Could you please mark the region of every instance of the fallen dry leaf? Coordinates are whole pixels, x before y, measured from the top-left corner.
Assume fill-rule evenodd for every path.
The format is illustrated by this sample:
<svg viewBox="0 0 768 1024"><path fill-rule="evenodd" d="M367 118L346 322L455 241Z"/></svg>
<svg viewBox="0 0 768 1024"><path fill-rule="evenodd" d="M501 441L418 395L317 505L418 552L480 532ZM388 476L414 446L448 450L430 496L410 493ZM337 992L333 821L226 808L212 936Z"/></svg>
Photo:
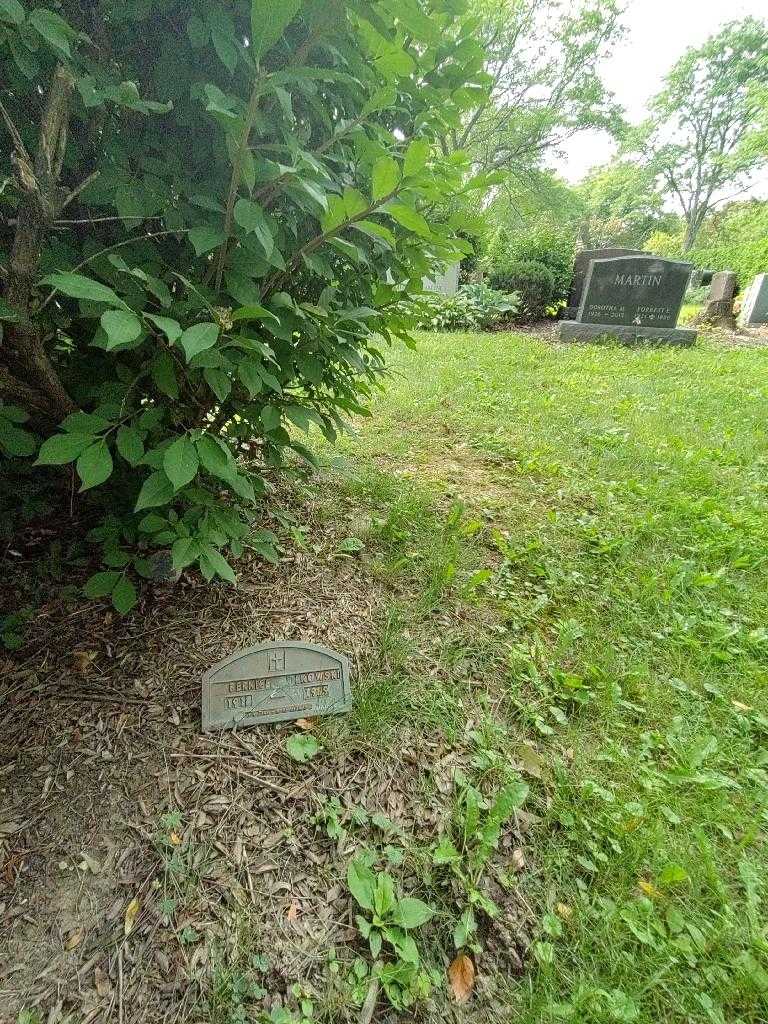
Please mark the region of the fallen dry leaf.
<svg viewBox="0 0 768 1024"><path fill-rule="evenodd" d="M566 920L570 919L573 913L572 907L563 903L558 903L556 906L556 910L558 914L562 919Z"/></svg>
<svg viewBox="0 0 768 1024"><path fill-rule="evenodd" d="M96 989L99 996L103 998L111 994L112 988L109 977L101 967L96 967L94 973L94 980Z"/></svg>
<svg viewBox="0 0 768 1024"><path fill-rule="evenodd" d="M140 906L138 898L134 897L128 905L125 912L124 925L124 931L125 937L129 935L133 929L139 912Z"/></svg>
<svg viewBox="0 0 768 1024"><path fill-rule="evenodd" d="M169 838L171 844L175 846L181 845L182 839L177 832L171 831Z"/></svg>
<svg viewBox="0 0 768 1024"><path fill-rule="evenodd" d="M473 990L475 982L475 967L471 958L464 953L459 953L453 960L448 969L448 974L451 991L457 1003L463 1004L467 1002Z"/></svg>
<svg viewBox="0 0 768 1024"><path fill-rule="evenodd" d="M644 894L651 898L659 897L663 894L651 883L643 879L638 879L638 885Z"/></svg>
<svg viewBox="0 0 768 1024"><path fill-rule="evenodd" d="M78 928L70 933L65 943L65 947L67 950L71 950L77 947L82 942L84 935L84 931L82 928Z"/></svg>
<svg viewBox="0 0 768 1024"><path fill-rule="evenodd" d="M511 859L514 870L518 872L524 870L526 866L525 858L522 849L517 848L512 851Z"/></svg>
<svg viewBox="0 0 768 1024"><path fill-rule="evenodd" d="M72 653L72 661L74 670L79 674L84 676L89 673L93 662L96 657L96 651L76 651Z"/></svg>
<svg viewBox="0 0 768 1024"><path fill-rule="evenodd" d="M297 920L299 911L298 905L296 901L292 901L289 907L286 915L289 922L293 922Z"/></svg>
<svg viewBox="0 0 768 1024"><path fill-rule="evenodd" d="M315 719L301 718L295 721L294 724L295 726L304 731L312 731L315 727Z"/></svg>

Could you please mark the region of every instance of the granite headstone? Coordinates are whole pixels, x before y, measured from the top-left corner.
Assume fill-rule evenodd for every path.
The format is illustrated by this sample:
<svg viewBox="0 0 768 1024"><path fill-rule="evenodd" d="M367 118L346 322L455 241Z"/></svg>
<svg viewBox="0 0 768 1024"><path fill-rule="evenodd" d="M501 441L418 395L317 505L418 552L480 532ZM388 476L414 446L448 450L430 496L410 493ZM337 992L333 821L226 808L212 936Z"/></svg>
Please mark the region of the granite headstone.
<svg viewBox="0 0 768 1024"><path fill-rule="evenodd" d="M739 318L739 325L743 327L758 326L768 323L768 273L761 273L756 276L745 293Z"/></svg>
<svg viewBox="0 0 768 1024"><path fill-rule="evenodd" d="M293 641L277 641L241 650L220 662L206 673L202 682L202 725L204 731L263 724L344 712L351 706L348 659L343 655L325 647Z"/></svg>
<svg viewBox="0 0 768 1024"><path fill-rule="evenodd" d="M627 343L650 340L679 344L692 344L697 336L695 331L677 328L677 321L691 273L691 264L664 259L648 254L593 260L587 272L580 305L575 320L560 322L560 337L564 340L587 340L610 336Z"/></svg>
<svg viewBox="0 0 768 1024"><path fill-rule="evenodd" d="M575 258L572 281L568 299L568 305L562 312L562 319L572 319L576 317L581 300L585 280L591 262L596 259L604 259L635 255L643 255L642 251L628 248L615 247L599 249L584 249L577 253Z"/></svg>
<svg viewBox="0 0 768 1024"><path fill-rule="evenodd" d="M713 274L710 289L705 306L698 319L700 323L705 324L722 326L731 328L735 327L734 311L734 300L737 284L737 275L731 271L723 271Z"/></svg>

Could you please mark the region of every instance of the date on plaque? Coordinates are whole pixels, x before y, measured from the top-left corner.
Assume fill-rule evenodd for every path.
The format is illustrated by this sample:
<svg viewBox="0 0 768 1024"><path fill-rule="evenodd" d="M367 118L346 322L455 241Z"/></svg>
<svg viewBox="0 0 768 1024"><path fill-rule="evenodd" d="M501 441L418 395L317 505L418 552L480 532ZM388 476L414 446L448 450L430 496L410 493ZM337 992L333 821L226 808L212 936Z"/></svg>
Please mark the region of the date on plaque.
<svg viewBox="0 0 768 1024"><path fill-rule="evenodd" d="M351 707L348 659L342 654L321 646L292 641L278 641L238 651L211 668L202 679L202 725L204 731L264 724L345 712Z"/></svg>

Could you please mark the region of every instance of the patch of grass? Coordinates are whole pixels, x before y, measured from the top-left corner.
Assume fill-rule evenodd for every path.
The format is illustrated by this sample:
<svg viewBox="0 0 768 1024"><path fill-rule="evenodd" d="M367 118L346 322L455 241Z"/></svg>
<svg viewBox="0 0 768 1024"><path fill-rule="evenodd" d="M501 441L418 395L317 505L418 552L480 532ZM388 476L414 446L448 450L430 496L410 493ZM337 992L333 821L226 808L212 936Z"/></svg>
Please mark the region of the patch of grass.
<svg viewBox="0 0 768 1024"><path fill-rule="evenodd" d="M691 350L548 346L531 337L497 335L424 335L417 351L396 353L394 381L376 404L375 415L331 457L339 498L325 497L324 515L335 515L334 501L353 499L369 526L365 540L372 568L391 584L392 602L376 665L362 681L354 729L396 743L398 724L443 729L452 742L463 743L464 725L481 708L516 743L529 744L542 766L533 789L543 821L532 833L531 870L519 884L541 919L527 976L519 983L498 978L508 1009L521 1024L552 1020L756 1024L768 1015L768 966L766 828L768 824L768 587L768 482L765 423L768 394L768 351L698 346Z"/></svg>

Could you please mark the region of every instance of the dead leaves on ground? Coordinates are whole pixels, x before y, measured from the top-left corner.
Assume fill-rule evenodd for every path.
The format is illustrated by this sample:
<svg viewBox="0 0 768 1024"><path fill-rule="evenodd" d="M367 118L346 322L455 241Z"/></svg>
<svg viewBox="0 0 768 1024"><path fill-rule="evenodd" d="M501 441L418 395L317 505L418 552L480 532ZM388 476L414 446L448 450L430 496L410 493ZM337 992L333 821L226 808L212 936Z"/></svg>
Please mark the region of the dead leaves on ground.
<svg viewBox="0 0 768 1024"><path fill-rule="evenodd" d="M475 986L475 966L473 961L467 954L462 952L457 955L448 967L448 975L451 992L456 1002L464 1005L469 999Z"/></svg>
<svg viewBox="0 0 768 1024"><path fill-rule="evenodd" d="M124 933L126 937L130 935L135 925L140 907L140 903L138 897L134 897L128 905L125 912L124 923Z"/></svg>

